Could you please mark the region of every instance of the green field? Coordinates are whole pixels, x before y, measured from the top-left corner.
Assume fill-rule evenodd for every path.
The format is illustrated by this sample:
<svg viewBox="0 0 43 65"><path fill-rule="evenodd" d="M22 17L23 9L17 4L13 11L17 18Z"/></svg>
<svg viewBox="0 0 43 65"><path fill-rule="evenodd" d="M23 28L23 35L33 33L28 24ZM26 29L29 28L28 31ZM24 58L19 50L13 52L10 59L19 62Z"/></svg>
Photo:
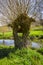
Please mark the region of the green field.
<svg viewBox="0 0 43 65"><path fill-rule="evenodd" d="M39 31L35 30L37 31L32 30L31 32L30 30L30 35L34 35L32 36L36 35L35 36L37 35L39 36L43 35L43 31Z"/></svg>
<svg viewBox="0 0 43 65"><path fill-rule="evenodd" d="M15 48L10 46L11 47L4 46L0 46L0 65L43 65L43 55L38 52L35 50L29 49L31 48L26 49L25 47L25 49L23 48L19 50L20 49L15 50Z"/></svg>
<svg viewBox="0 0 43 65"><path fill-rule="evenodd" d="M12 32L3 32L5 33L0 33L0 39L4 39L2 38L7 39L11 39L9 38L13 36Z"/></svg>
<svg viewBox="0 0 43 65"><path fill-rule="evenodd" d="M30 31L30 35L36 36L36 35L40 36L43 35L43 27L41 26L36 26L38 27L31 28Z"/></svg>
<svg viewBox="0 0 43 65"><path fill-rule="evenodd" d="M36 30L31 30L29 35L32 36L43 36L43 31L39 30L38 31ZM3 34L4 33L0 33L0 39L4 38L7 39L8 39L13 36L12 32L6 32ZM18 33L18 35L22 36L23 35Z"/></svg>

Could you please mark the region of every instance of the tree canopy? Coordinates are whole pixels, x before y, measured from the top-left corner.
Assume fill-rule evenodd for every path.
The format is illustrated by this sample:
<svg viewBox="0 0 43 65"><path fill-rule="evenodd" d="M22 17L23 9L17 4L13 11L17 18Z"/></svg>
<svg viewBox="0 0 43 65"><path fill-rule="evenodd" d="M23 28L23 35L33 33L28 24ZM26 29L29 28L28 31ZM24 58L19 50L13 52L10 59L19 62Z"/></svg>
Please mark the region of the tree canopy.
<svg viewBox="0 0 43 65"><path fill-rule="evenodd" d="M43 0L0 0L0 22L2 25L5 24L3 25L7 24L11 24L13 21L14 23L14 21L20 14L25 13L30 17L34 18L38 20L43 19Z"/></svg>

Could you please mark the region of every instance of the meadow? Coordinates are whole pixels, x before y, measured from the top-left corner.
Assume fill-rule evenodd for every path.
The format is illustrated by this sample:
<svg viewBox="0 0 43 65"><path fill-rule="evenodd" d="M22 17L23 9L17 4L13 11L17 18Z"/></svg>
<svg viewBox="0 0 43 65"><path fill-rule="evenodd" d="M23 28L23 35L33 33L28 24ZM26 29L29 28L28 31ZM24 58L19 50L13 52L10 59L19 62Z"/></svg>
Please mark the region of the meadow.
<svg viewBox="0 0 43 65"><path fill-rule="evenodd" d="M16 49L14 47L10 46L11 47L7 46L0 46L0 65L43 65L43 55L41 54L37 51L35 50L30 49L32 48L28 48Z"/></svg>
<svg viewBox="0 0 43 65"><path fill-rule="evenodd" d="M43 36L43 30L39 29L32 29L34 30L30 30L29 36L34 36L39 37ZM0 39L5 38L5 39L9 39L9 38L13 37L13 36L12 32L13 34L12 30L11 32L7 31L9 32L3 32L5 33L0 32ZM22 36L22 34L18 33L19 36Z"/></svg>
<svg viewBox="0 0 43 65"><path fill-rule="evenodd" d="M14 46L8 46L0 45L0 65L43 65L43 48L37 49L33 48L29 47L31 48L27 47L29 48L16 49L15 50ZM30 30L29 39L30 37L31 41L39 42L40 44L40 41L43 45L43 30L39 29L41 30L37 29L39 30L35 29L31 29L33 30ZM11 34L14 32L10 31L12 32L7 32L1 33L0 31L0 39L12 39L13 35ZM22 33L19 34L18 32L19 37L20 36L22 36Z"/></svg>

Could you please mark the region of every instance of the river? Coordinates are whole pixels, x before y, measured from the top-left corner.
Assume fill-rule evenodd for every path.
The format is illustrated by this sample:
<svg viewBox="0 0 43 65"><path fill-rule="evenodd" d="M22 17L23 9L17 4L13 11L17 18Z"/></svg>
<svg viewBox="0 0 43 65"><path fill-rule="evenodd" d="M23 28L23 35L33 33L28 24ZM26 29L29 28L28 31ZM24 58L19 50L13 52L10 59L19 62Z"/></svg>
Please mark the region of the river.
<svg viewBox="0 0 43 65"><path fill-rule="evenodd" d="M14 45L14 40L4 40L4 43L3 43L3 39L1 39L0 42L0 44L5 44L5 45L12 46ZM40 45L39 44L35 42L30 42L32 43L32 47L36 48L40 48Z"/></svg>

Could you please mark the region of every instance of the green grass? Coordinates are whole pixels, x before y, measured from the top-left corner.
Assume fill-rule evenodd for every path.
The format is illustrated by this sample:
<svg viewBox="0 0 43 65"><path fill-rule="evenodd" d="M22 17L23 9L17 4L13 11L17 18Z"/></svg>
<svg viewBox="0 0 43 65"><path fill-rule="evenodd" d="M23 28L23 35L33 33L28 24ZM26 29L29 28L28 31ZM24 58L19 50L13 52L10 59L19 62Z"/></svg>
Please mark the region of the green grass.
<svg viewBox="0 0 43 65"><path fill-rule="evenodd" d="M4 39L2 38L6 39L10 39L13 35L12 32L5 32L3 36L3 33L0 33L0 39Z"/></svg>
<svg viewBox="0 0 43 65"><path fill-rule="evenodd" d="M0 39L5 38L6 39L7 38L8 39L13 36L12 32L8 32L4 33L4 37L2 32L1 34L0 32ZM32 36L37 36L35 35L39 36L43 35L43 31L37 31L31 30L29 35ZM19 34L18 32L19 37L20 36L22 36L22 33Z"/></svg>
<svg viewBox="0 0 43 65"><path fill-rule="evenodd" d="M11 32L7 32L3 35L6 37L10 37L13 36L13 33Z"/></svg>
<svg viewBox="0 0 43 65"><path fill-rule="evenodd" d="M43 27L41 26L35 26L37 27L32 28L34 27L30 28L30 34L28 35L33 36L40 36L38 37L43 36ZM5 32L3 37L3 32L2 34L0 30L0 39L5 38L5 39L9 39L13 36L13 32L12 31L10 32ZM19 36L22 36L22 33L18 33Z"/></svg>
<svg viewBox="0 0 43 65"><path fill-rule="evenodd" d="M10 47L5 46L4 48L4 46L0 46L0 65L43 65L43 56L39 53L34 50L33 50L29 48L28 49L24 48L20 49L21 50L17 49L17 50L14 48L10 46Z"/></svg>
<svg viewBox="0 0 43 65"><path fill-rule="evenodd" d="M43 48L41 48L36 51L43 55Z"/></svg>
<svg viewBox="0 0 43 65"><path fill-rule="evenodd" d="M35 36L36 35L40 36L43 35L43 31L39 31L35 30L37 31L31 30L30 32L30 36L31 35Z"/></svg>
<svg viewBox="0 0 43 65"><path fill-rule="evenodd" d="M40 36L43 35L43 26L37 26L33 28L30 28L30 35L36 36L36 35Z"/></svg>

